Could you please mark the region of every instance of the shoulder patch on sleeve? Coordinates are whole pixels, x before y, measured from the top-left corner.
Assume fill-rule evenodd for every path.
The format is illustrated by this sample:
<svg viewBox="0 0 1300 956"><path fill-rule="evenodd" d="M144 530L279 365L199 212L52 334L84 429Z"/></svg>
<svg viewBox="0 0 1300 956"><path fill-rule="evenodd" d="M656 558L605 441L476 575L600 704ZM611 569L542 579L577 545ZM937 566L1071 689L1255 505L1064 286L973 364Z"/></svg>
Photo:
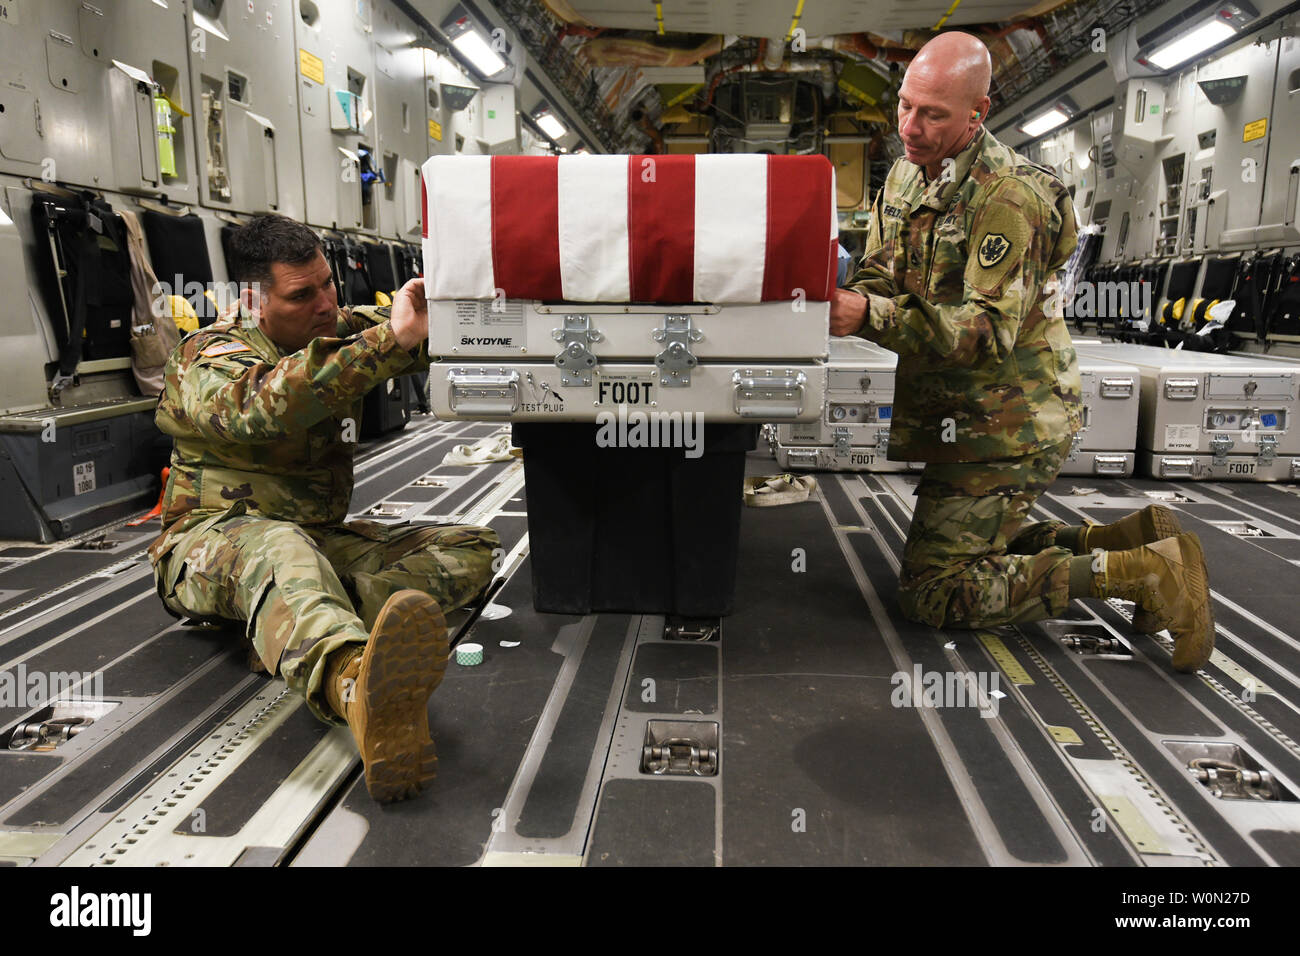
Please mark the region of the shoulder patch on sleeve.
<svg viewBox="0 0 1300 956"><path fill-rule="evenodd" d="M217 357L252 351L251 347L241 342L234 341L214 345L202 350L199 354L204 357Z"/></svg>
<svg viewBox="0 0 1300 956"><path fill-rule="evenodd" d="M1001 233L990 232L985 235L978 248L978 259L981 266L988 269L998 264L1005 256L1012 246L1007 236Z"/></svg>
<svg viewBox="0 0 1300 956"><path fill-rule="evenodd" d="M971 253L966 270L966 283L983 295L1000 296L1009 277L1016 273L1030 252L1035 226L1040 218L1032 207L1021 206L1016 202L1025 191L1024 187L1013 182L1001 182L989 187L975 213L972 225Z"/></svg>

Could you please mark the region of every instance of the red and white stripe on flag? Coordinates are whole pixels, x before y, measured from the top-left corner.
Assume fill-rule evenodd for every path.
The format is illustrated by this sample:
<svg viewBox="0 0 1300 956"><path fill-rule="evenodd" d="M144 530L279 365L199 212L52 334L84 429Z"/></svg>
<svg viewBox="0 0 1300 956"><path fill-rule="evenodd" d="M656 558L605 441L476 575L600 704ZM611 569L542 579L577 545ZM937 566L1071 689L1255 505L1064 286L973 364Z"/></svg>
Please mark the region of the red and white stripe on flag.
<svg viewBox="0 0 1300 956"><path fill-rule="evenodd" d="M834 287L837 257L834 169L825 157L746 154L642 156L438 156L424 164L423 246L426 293L430 299L494 298L564 300L577 302L722 303L828 299Z"/></svg>

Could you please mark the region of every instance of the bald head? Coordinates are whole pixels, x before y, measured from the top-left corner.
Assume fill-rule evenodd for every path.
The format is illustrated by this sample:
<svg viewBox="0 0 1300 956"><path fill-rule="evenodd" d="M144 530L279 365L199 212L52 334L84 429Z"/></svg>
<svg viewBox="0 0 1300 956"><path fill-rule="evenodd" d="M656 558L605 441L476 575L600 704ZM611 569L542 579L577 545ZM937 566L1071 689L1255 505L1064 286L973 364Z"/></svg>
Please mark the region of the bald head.
<svg viewBox="0 0 1300 956"><path fill-rule="evenodd" d="M956 156L972 139L986 115L990 102L988 95L992 72L991 58L984 43L970 34L954 31L940 34L928 42L910 63L899 91L899 129L909 161L925 167L929 176L937 175L945 158Z"/></svg>
<svg viewBox="0 0 1300 956"><path fill-rule="evenodd" d="M973 106L981 98L987 96L991 82L992 70L991 57L985 44L973 35L955 31L940 34L925 44L908 66L907 76L917 72L945 84L951 96L959 96Z"/></svg>

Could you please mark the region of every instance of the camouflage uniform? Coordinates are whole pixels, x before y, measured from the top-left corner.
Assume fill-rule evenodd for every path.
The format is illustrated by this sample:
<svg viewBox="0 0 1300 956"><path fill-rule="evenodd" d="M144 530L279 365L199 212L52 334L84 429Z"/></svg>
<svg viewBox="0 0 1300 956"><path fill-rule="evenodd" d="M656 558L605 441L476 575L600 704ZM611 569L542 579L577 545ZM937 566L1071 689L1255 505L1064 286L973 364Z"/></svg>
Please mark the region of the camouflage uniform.
<svg viewBox="0 0 1300 956"><path fill-rule="evenodd" d="M1046 313L1052 279L1077 245L1076 221L1069 193L1054 175L1015 153L982 128L940 177L928 183L921 168L900 158L875 198L862 265L846 287L869 297L868 314L859 335L899 353L889 451L890 460L927 462L905 548L899 602L908 617L935 625L986 626L1057 615L1067 606L1070 549L1053 546L1061 521L1020 527L1035 500L1057 475L1080 423L1081 386L1075 352L1060 312Z"/></svg>
<svg viewBox="0 0 1300 956"><path fill-rule="evenodd" d="M426 347L417 356L399 345L385 308L341 309L336 337L318 337L297 353L285 354L258 328L229 317L184 338L164 369L165 388L156 413L157 425L175 440L162 511L163 533L149 549L159 595L172 612L199 618L247 621L247 633L262 665L304 696L319 718L338 723L321 690L327 654L349 643L365 644L379 609L390 595L406 587L426 591L448 611L471 600L490 581L492 553L500 541L491 529L472 527L395 527L367 521L344 522L353 490L353 457L365 392L386 378L429 367Z"/></svg>

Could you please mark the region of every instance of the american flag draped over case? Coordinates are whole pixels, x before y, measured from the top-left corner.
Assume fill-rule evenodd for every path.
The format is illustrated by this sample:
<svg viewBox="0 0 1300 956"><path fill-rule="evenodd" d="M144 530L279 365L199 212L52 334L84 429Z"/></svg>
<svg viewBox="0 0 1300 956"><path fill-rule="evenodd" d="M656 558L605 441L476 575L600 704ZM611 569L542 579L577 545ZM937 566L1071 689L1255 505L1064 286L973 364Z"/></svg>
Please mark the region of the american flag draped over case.
<svg viewBox="0 0 1300 956"><path fill-rule="evenodd" d="M429 299L529 299L632 303L748 303L791 300L826 301L833 289L837 263L834 169L825 157L746 154L640 156L437 156L423 164L423 246L426 293Z"/></svg>

